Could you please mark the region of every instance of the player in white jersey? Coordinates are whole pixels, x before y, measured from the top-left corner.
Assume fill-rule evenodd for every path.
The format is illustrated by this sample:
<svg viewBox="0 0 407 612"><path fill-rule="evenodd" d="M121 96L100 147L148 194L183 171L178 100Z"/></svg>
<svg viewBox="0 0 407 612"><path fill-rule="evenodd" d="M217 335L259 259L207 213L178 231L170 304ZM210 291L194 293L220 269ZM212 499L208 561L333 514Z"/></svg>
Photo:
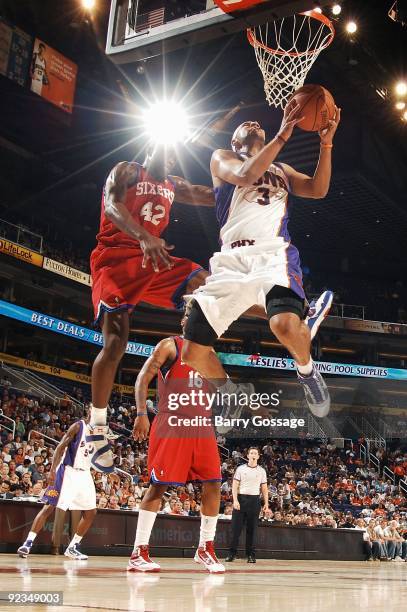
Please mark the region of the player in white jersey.
<svg viewBox="0 0 407 612"><path fill-rule="evenodd" d="M324 198L330 186L332 141L340 119L340 109L336 108L335 119L329 122L328 128L320 132L320 158L313 177L298 172L285 163L278 163L274 160L292 134L294 127L301 119L298 104L294 101L287 105L281 126L276 136L266 144L264 131L257 122L248 121L238 126L231 139L232 150L216 150L212 156L211 171L215 192L217 217L221 226L222 249L209 260L211 273L203 286L194 292L194 303L186 328L182 359L207 379L224 380L225 373L220 363L212 354L212 345L243 312L253 304L263 306L267 312L271 331L291 354L296 362L298 378L303 387L309 408L316 416L323 417L329 412L330 404L329 392L320 374L313 364L310 351L311 331L304 321L305 309L305 298L298 250L292 245L288 230L288 194L309 198Z"/></svg>
<svg viewBox="0 0 407 612"><path fill-rule="evenodd" d="M64 554L70 558L83 560L88 557L79 551L79 544L91 525L96 514L96 494L94 482L90 471L92 457L95 449L94 442L95 437L85 420L80 420L71 425L56 448L53 458L52 464L48 479L48 486L41 501L46 504L34 520L30 531L24 543L18 550L19 556L25 558L30 553L32 545L37 535L56 507L65 510L79 510L83 512L75 533Z"/></svg>
<svg viewBox="0 0 407 612"><path fill-rule="evenodd" d="M44 55L44 51L47 49L43 43L39 43L38 50L36 53L33 53L33 57L31 65L31 90L36 93L41 95L43 85L48 85L49 83L46 66L46 61Z"/></svg>

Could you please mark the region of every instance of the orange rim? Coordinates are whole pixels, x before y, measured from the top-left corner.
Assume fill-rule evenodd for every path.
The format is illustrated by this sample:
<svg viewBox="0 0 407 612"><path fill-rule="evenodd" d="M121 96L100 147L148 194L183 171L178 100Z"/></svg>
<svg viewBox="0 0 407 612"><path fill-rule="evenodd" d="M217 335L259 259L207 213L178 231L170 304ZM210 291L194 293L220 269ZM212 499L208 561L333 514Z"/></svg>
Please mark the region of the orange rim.
<svg viewBox="0 0 407 612"><path fill-rule="evenodd" d="M240 2L236 7L236 4L229 5L225 5L225 0L215 0L215 4L222 10L226 13L234 12L248 9L260 4L264 0L240 0Z"/></svg>
<svg viewBox="0 0 407 612"><path fill-rule="evenodd" d="M250 44L254 47L260 47L271 54L280 55L288 55L292 57L300 57L306 55L314 55L329 46L332 42L335 35L335 31L332 22L324 15L316 11L308 11L299 14L313 18L319 21L329 28L331 33L327 41L320 47L311 51L293 52L287 52L271 48L256 39L255 30L251 28L247 29L247 37Z"/></svg>

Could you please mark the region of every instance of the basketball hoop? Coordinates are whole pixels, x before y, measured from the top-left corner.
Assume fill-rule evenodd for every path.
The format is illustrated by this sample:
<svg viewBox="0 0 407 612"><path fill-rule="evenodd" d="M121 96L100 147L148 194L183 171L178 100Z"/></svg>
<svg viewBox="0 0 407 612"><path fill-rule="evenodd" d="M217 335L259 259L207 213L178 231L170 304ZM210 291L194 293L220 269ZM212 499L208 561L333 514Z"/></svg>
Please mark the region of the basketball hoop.
<svg viewBox="0 0 407 612"><path fill-rule="evenodd" d="M332 22L323 14L315 11L310 11L247 29L247 36L250 44L254 47L256 58L264 79L264 88L268 105L284 108L293 92L303 85L308 72L322 50L328 47L333 40L335 33Z"/></svg>

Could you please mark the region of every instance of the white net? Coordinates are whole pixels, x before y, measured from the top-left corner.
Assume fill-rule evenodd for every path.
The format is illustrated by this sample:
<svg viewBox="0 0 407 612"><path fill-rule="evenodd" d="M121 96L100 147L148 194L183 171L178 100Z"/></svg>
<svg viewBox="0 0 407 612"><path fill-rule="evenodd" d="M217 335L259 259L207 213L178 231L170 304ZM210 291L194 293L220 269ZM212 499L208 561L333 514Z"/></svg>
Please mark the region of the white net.
<svg viewBox="0 0 407 612"><path fill-rule="evenodd" d="M322 16L315 17L304 13L264 24L248 30L248 38L255 50L256 58L264 79L264 88L268 105L284 108L292 93L303 85L308 72L322 50L332 42L334 35L334 30L330 21Z"/></svg>

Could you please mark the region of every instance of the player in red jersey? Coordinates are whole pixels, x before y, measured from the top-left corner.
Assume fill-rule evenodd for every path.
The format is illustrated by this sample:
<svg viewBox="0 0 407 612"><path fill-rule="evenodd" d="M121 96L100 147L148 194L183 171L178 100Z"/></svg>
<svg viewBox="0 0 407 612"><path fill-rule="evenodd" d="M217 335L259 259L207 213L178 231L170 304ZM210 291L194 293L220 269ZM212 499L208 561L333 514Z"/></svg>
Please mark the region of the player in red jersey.
<svg viewBox="0 0 407 612"><path fill-rule="evenodd" d="M92 404L90 425L97 428L93 434L100 434L94 461L97 468L107 472L113 469L113 459L106 438L110 436L106 423L108 405L118 365L125 351L129 333L129 313L141 300L162 307L173 307L183 294L191 292L203 283L208 273L197 264L189 260L172 257L169 252L174 248L159 237L168 224L171 206L175 198L180 203L203 206L213 206L213 193L212 188L192 185L183 178L169 176L176 163L175 153L169 149L159 148L147 156L145 164L121 162L111 172L106 182L103 195L100 228L97 238L97 245L91 255L92 297L96 321L101 324L104 344L92 367Z"/></svg>
<svg viewBox="0 0 407 612"><path fill-rule="evenodd" d="M148 466L151 484L141 503L133 552L129 561L128 571L155 572L160 570L160 566L149 558L149 542L151 533L163 495L170 485L183 485L188 481L198 481L202 483L202 491L200 541L194 560L203 564L210 573L222 573L226 570L216 557L214 542L219 510L221 474L219 454L214 430L211 423L210 414L203 401L194 402L192 394L210 392L210 387L197 372L181 362L182 337L172 337L160 341L138 375L135 388L137 411L133 432L135 440L147 439L150 427L146 407L149 383L158 375L160 398L157 415L154 420L149 437ZM186 397L186 405L176 406L181 393ZM189 315L187 311L181 323L183 328Z"/></svg>

